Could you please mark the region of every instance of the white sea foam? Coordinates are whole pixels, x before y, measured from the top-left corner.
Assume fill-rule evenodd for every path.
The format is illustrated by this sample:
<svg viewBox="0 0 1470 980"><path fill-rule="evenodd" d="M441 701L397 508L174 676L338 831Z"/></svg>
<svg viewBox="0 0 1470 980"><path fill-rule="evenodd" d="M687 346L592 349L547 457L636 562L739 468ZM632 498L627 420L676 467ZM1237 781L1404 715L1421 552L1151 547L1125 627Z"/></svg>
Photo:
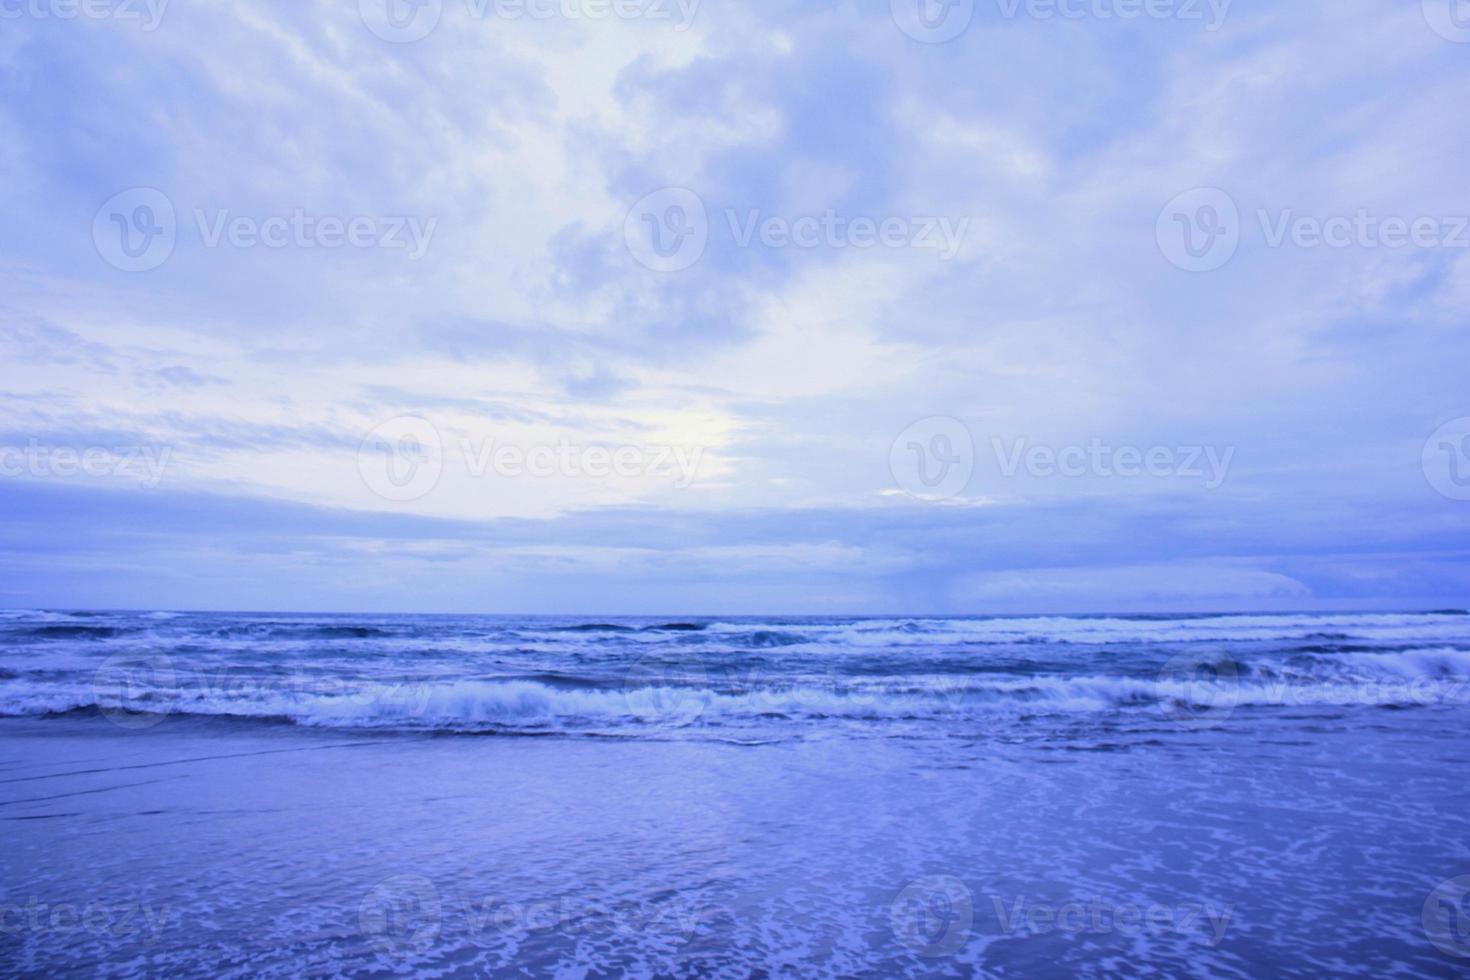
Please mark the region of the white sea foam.
<svg viewBox="0 0 1470 980"><path fill-rule="evenodd" d="M1246 615L1162 619L1050 617L1046 618L698 621L683 625L643 620L611 623L515 620L111 614L57 620L57 614L24 613L0 621L0 714L35 716L89 709L290 720L301 725L429 730L626 731L702 726L803 733L819 722L891 722L897 728L955 719L987 726L1006 717L1124 713L1193 704L1224 711L1246 706L1451 704L1466 700L1470 671L1470 617L1444 614Z"/></svg>

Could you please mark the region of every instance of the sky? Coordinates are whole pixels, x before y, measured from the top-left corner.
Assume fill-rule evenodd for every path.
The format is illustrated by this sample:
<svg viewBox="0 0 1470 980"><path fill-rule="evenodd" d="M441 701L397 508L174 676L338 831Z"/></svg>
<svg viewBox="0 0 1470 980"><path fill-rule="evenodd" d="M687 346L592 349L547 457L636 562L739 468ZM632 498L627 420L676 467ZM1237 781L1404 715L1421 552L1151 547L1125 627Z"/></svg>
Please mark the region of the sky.
<svg viewBox="0 0 1470 980"><path fill-rule="evenodd" d="M0 607L555 613L868 614L1458 608L1470 605L1470 113L1470 5L1461 0L313 0L0 0Z"/></svg>

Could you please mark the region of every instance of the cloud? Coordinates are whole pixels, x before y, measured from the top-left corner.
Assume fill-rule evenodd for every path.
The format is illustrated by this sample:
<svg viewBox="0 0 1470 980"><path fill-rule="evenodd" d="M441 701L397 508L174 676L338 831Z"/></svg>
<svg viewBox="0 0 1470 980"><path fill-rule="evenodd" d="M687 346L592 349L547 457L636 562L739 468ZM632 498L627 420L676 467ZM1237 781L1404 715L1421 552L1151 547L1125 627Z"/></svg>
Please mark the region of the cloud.
<svg viewBox="0 0 1470 980"><path fill-rule="evenodd" d="M753 509L729 512L605 506L542 519L459 520L350 510L244 496L158 490L103 490L54 482L6 481L0 588L22 606L75 605L75 589L90 597L86 605L213 608L476 611L688 611L728 614L811 611L892 614L1170 609L1330 608L1350 604L1394 607L1455 605L1470 581L1470 514L1448 524L1430 506L1387 523L1366 503L1325 508L1313 520L1283 519L1271 506L1236 500L1207 522L1180 505L1165 513L1130 502L997 505L980 511L894 503L868 508ZM1378 528L1349 543L1339 534L1342 526Z"/></svg>
<svg viewBox="0 0 1470 980"><path fill-rule="evenodd" d="M1462 181L1467 70L1462 51L1430 30L1417 7L1347 0L1230 8L1218 31L1191 20L1037 18L986 3L954 41L926 45L902 33L885 3L701 5L687 31L654 20L482 19L457 2L420 42L389 44L365 26L354 3L171 4L155 31L124 22L9 21L0 48L0 160L7 227L0 256L0 451L168 449L166 480L153 497L107 497L137 484L125 472L85 478L23 468L3 489L34 512L6 559L5 589L30 601L171 604L248 603L481 605L492 586L500 607L732 608L973 610L998 605L1401 602L1463 588L1464 504L1435 495L1423 477L1423 441L1445 421L1464 416L1470 245L1303 247L1271 234L1297 220L1432 219L1445 229L1470 212ZM1186 479L1001 473L993 441L1062 450L1091 446L1233 451L1228 481L1211 491ZM485 478L484 451L565 447L699 452L698 479ZM1218 270L1194 274L1170 264L1158 239L1159 214L1176 194L1203 186L1224 190L1241 214L1239 248ZM400 503L373 494L361 474L363 446L385 421L422 417L443 439L444 468L432 492ZM110 265L92 231L102 204L130 187L156 188L174 214L176 239L157 269L131 273ZM895 437L930 418L955 419L972 437L969 481L947 500L914 502L891 467ZM704 248L686 269L652 269L627 239L634 203L671 186L697 196ZM149 575L112 579L137 534L148 540ZM863 221L901 232L887 245L864 240Z"/></svg>

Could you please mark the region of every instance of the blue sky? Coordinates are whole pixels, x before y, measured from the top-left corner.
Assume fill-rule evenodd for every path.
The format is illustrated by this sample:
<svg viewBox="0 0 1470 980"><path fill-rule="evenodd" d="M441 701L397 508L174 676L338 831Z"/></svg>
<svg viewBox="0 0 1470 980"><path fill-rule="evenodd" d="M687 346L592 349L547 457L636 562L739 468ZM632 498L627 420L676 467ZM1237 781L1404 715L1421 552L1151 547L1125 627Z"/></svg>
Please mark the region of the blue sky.
<svg viewBox="0 0 1470 980"><path fill-rule="evenodd" d="M83 17L64 0L0 2L0 284L0 606L531 612L894 613L1465 606L1470 589L1470 187L1470 6L1449 0L1216 0L892 0L720 3L665 0L224 2L101 0Z"/></svg>

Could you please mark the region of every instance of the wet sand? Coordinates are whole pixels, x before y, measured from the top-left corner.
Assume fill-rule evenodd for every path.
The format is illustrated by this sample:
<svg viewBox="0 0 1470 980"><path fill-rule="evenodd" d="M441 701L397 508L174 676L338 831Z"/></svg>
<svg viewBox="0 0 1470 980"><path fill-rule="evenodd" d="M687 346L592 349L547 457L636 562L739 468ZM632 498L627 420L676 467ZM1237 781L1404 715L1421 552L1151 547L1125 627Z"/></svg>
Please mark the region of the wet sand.
<svg viewBox="0 0 1470 980"><path fill-rule="evenodd" d="M1094 975L1154 967L1177 973L1316 975L1337 968L1448 977L1464 964L1427 939L1420 915L1431 888L1470 867L1461 815L1469 798L1452 717L1435 739L1404 712L1377 712L1384 725L1371 739L1323 732L1322 718L1280 722L1254 741L1233 730L1015 746L997 740L813 739L779 745L741 746L694 740L377 736L179 718L132 732L99 717L0 722L0 822L4 823L2 951L7 973L70 976L380 974L631 974Z"/></svg>

